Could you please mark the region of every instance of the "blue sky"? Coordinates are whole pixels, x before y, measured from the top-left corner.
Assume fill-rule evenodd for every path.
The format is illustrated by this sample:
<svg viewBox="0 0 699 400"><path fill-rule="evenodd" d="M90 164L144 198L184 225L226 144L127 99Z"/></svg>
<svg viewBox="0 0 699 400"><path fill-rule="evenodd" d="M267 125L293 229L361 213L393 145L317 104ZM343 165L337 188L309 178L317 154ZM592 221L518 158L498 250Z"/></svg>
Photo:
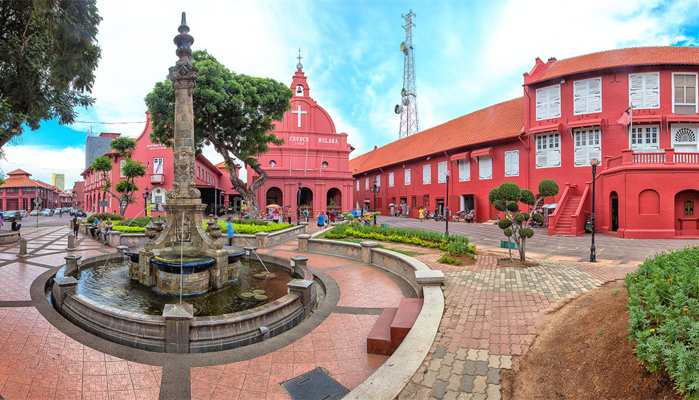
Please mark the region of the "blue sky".
<svg viewBox="0 0 699 400"><path fill-rule="evenodd" d="M208 50L235 72L274 78L289 84L296 63L295 54L300 46L313 97L330 112L338 129L348 133L356 155L397 138L398 120L392 109L400 97L403 61L398 47L404 36L401 15L411 9L417 14L414 33L418 102L422 130L482 107L521 95L522 73L531 68L534 58L567 57L619 47L674 44L695 45L699 31L699 0L662 1L656 0L621 1L517 0L481 1L253 1L175 0L171 1L97 0L103 18L99 38L103 53L93 93L97 100L94 107L80 112L80 121L144 121L144 97L156 81L164 79L169 66L175 62L173 39L181 11L187 11L195 48ZM136 137L143 129L143 124L107 125L74 124L68 128L47 120L38 131L27 132L5 149L6 158L0 161L3 172L23 167L37 178L49 181L51 172L65 173L70 186L85 166L83 149L87 132L115 131ZM222 159L208 148L205 153L214 161Z"/></svg>

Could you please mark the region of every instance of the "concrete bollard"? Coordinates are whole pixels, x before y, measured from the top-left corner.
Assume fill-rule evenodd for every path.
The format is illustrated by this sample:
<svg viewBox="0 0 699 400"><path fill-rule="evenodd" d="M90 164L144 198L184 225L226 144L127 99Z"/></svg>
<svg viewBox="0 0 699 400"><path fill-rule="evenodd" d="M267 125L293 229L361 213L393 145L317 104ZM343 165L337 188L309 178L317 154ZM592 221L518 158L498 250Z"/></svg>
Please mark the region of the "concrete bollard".
<svg viewBox="0 0 699 400"><path fill-rule="evenodd" d="M363 241L360 243L361 249L361 254L362 262L366 264L371 264L372 259L371 256L371 249L375 248L379 246L379 243L378 243L374 241Z"/></svg>
<svg viewBox="0 0 699 400"><path fill-rule="evenodd" d="M162 315L165 320L165 353L190 353L190 328L193 317L193 305L186 303L179 304L166 304Z"/></svg>
<svg viewBox="0 0 699 400"><path fill-rule="evenodd" d="M290 260L290 266L292 271L299 274L303 276L303 270L305 270L307 266L308 261L308 257L302 256L292 256Z"/></svg>
<svg viewBox="0 0 699 400"><path fill-rule="evenodd" d="M303 226L303 232L305 233L309 232L308 231L309 222L305 221L303 222L302 222L299 224Z"/></svg>
<svg viewBox="0 0 699 400"><path fill-rule="evenodd" d="M18 257L21 258L25 258L27 255L27 240L24 238L20 238L19 243L19 248Z"/></svg>
<svg viewBox="0 0 699 400"><path fill-rule="evenodd" d="M82 257L83 256L73 255L68 255L64 257L66 264L66 268L65 275L69 275L76 271L80 272L79 271L80 266L79 262Z"/></svg>
<svg viewBox="0 0 699 400"><path fill-rule="evenodd" d="M68 241L66 250L69 251L73 251L77 249L76 241L76 237L75 236L73 233L69 233L68 236Z"/></svg>
<svg viewBox="0 0 699 400"><path fill-rule="evenodd" d="M308 242L311 237L311 235L307 234L302 234L297 236L298 244L298 250L302 252L307 252L308 250Z"/></svg>
<svg viewBox="0 0 699 400"><path fill-rule="evenodd" d="M313 295L313 287L314 281L310 280L302 279L292 279L287 285L288 289L288 293L294 293L298 295L304 307L304 312L307 317L312 311L315 304L315 299Z"/></svg>
<svg viewBox="0 0 699 400"><path fill-rule="evenodd" d="M259 232L255 234L257 244L257 248L265 248L267 245L268 233L264 232Z"/></svg>
<svg viewBox="0 0 699 400"><path fill-rule="evenodd" d="M70 295L75 294L76 288L78 281L74 278L70 276L65 276L61 278L56 278L54 284L52 288L52 294L55 305L58 309L61 309L64 303L66 298Z"/></svg>
<svg viewBox="0 0 699 400"><path fill-rule="evenodd" d="M121 235L122 233L118 231L110 231L107 236L107 244L111 247L115 247L115 248L121 245Z"/></svg>

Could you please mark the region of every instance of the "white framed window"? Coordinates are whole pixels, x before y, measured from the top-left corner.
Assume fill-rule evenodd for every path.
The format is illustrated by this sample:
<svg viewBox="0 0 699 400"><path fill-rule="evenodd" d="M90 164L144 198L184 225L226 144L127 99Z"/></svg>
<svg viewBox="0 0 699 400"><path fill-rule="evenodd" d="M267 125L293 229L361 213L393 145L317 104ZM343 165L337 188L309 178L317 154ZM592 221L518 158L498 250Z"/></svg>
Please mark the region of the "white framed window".
<svg viewBox="0 0 699 400"><path fill-rule="evenodd" d="M659 151L659 125L638 125L630 128L630 137L629 135L630 148L635 151Z"/></svg>
<svg viewBox="0 0 699 400"><path fill-rule="evenodd" d="M424 165L423 166L423 174L422 181L424 185L429 184L431 184L431 166L430 164L426 164Z"/></svg>
<svg viewBox="0 0 699 400"><path fill-rule="evenodd" d="M492 179L492 157L488 156L482 156L478 158L479 172L479 180L487 180Z"/></svg>
<svg viewBox="0 0 699 400"><path fill-rule="evenodd" d="M355 189L358 193L360 190L360 184L359 179L356 179L355 182Z"/></svg>
<svg viewBox="0 0 699 400"><path fill-rule="evenodd" d="M655 109L659 108L659 72L651 72L649 73L645 73L629 74L629 103L632 108L637 109Z"/></svg>
<svg viewBox="0 0 699 400"><path fill-rule="evenodd" d="M694 124L680 123L678 124L672 124L671 128L672 146L676 152L683 153L689 152L693 153L698 151L699 124Z"/></svg>
<svg viewBox="0 0 699 400"><path fill-rule="evenodd" d="M536 121L560 117L560 84L550 86L536 89Z"/></svg>
<svg viewBox="0 0 699 400"><path fill-rule="evenodd" d="M367 176L365 179L365 191L368 191L369 189L369 179Z"/></svg>
<svg viewBox="0 0 699 400"><path fill-rule="evenodd" d="M380 175L376 175L375 178L375 185L378 187L382 186L381 185L381 177Z"/></svg>
<svg viewBox="0 0 699 400"><path fill-rule="evenodd" d="M153 161L153 174L158 175L162 175L163 173L163 158L154 158Z"/></svg>
<svg viewBox="0 0 699 400"><path fill-rule="evenodd" d="M593 158L601 162L601 131L599 126L578 128L573 130L574 150L574 166L590 166L590 162Z"/></svg>
<svg viewBox="0 0 699 400"><path fill-rule="evenodd" d="M672 93L673 99L673 113L680 114L693 114L698 112L697 103L697 73L672 73L673 89Z"/></svg>
<svg viewBox="0 0 699 400"><path fill-rule="evenodd" d="M550 132L548 133L540 134L535 136L536 146L536 167L540 168L561 167L560 134L557 132Z"/></svg>
<svg viewBox="0 0 699 400"><path fill-rule="evenodd" d="M438 183L444 183L446 182L447 172L447 161L442 161L437 164L438 168Z"/></svg>
<svg viewBox="0 0 699 400"><path fill-rule="evenodd" d="M119 167L120 173L120 177L123 178L125 177L124 168L126 161L127 160L124 159L120 160Z"/></svg>
<svg viewBox="0 0 699 400"><path fill-rule="evenodd" d="M519 176L519 150L513 150L511 151L505 151L504 156L505 161L504 162L504 175L507 177L512 177Z"/></svg>
<svg viewBox="0 0 699 400"><path fill-rule="evenodd" d="M390 172L388 175L388 186L390 187L394 187L394 172Z"/></svg>
<svg viewBox="0 0 699 400"><path fill-rule="evenodd" d="M573 106L574 114L577 115L593 113L598 113L602 111L602 79L601 78L594 78L574 81L573 87L574 91L573 98Z"/></svg>
<svg viewBox="0 0 699 400"><path fill-rule="evenodd" d="M411 185L411 170L410 168L406 168L404 171L404 185L407 186Z"/></svg>
<svg viewBox="0 0 699 400"><path fill-rule="evenodd" d="M462 160L458 160L459 182L461 182L470 181L471 177L470 176L470 161L467 159L460 159Z"/></svg>

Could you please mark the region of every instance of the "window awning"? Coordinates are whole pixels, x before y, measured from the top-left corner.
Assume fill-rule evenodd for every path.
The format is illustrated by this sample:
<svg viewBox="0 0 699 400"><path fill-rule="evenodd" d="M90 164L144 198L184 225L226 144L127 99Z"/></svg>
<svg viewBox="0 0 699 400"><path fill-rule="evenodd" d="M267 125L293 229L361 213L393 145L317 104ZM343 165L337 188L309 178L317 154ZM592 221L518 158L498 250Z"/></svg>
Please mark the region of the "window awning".
<svg viewBox="0 0 699 400"><path fill-rule="evenodd" d="M561 123L558 123L554 124L550 124L534 126L530 128L526 133L533 134L553 131L561 131L563 127Z"/></svg>
<svg viewBox="0 0 699 400"><path fill-rule="evenodd" d="M659 115L639 115L633 114L632 118L630 118L630 122L634 124L641 123L651 123L655 122L657 123L662 121L662 117Z"/></svg>
<svg viewBox="0 0 699 400"><path fill-rule="evenodd" d="M674 114L666 117L667 121L671 123L678 122L689 122L694 123L699 122L699 115L695 114L683 115L678 114Z"/></svg>
<svg viewBox="0 0 699 400"><path fill-rule="evenodd" d="M567 124L569 128L574 128L590 126L601 126L604 124L605 120L601 118L594 118L592 119L582 119L578 120L570 121L569 120Z"/></svg>
<svg viewBox="0 0 699 400"><path fill-rule="evenodd" d="M481 149L477 150L471 152L471 156L474 158L481 157L486 157L484 156L492 157L493 152L493 148L491 147Z"/></svg>
<svg viewBox="0 0 699 400"><path fill-rule="evenodd" d="M470 157L470 152L466 151L468 152L463 152L455 154L450 156L450 160L453 161L455 161L467 159Z"/></svg>

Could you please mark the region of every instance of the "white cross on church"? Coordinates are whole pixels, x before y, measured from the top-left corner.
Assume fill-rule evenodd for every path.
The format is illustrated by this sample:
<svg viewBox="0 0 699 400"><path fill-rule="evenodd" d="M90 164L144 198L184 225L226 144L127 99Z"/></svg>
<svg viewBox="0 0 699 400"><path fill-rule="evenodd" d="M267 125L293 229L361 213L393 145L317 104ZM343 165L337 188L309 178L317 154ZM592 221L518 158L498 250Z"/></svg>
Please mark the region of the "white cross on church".
<svg viewBox="0 0 699 400"><path fill-rule="evenodd" d="M301 128L301 118L302 114L307 114L307 111L303 111L300 105L298 105L296 111L292 111L292 113L297 114L297 127L300 128Z"/></svg>

